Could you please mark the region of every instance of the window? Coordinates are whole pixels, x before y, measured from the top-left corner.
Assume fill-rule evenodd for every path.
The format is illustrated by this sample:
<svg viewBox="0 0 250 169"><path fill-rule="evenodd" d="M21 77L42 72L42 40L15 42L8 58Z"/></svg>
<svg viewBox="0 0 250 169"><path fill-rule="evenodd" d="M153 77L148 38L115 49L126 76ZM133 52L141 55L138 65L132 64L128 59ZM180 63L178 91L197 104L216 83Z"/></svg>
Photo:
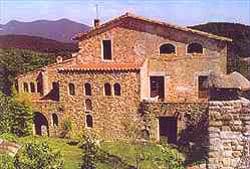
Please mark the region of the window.
<svg viewBox="0 0 250 169"><path fill-rule="evenodd" d="M175 46L171 44L164 44L160 46L160 54L175 54L176 53L175 48Z"/></svg>
<svg viewBox="0 0 250 169"><path fill-rule="evenodd" d="M208 98L208 90L209 92L208 87L208 76L199 76L198 79L198 97L201 98Z"/></svg>
<svg viewBox="0 0 250 169"><path fill-rule="evenodd" d="M29 92L28 83L24 82L23 84L23 88L24 92Z"/></svg>
<svg viewBox="0 0 250 169"><path fill-rule="evenodd" d="M150 97L158 97L160 99L164 99L164 76L151 76L150 79Z"/></svg>
<svg viewBox="0 0 250 169"><path fill-rule="evenodd" d="M86 123L87 127L93 128L91 127L93 127L93 119L91 115L86 115Z"/></svg>
<svg viewBox="0 0 250 169"><path fill-rule="evenodd" d="M112 53L111 44L111 40L103 40L102 43L103 52L102 50L103 54L103 59L106 60L111 60L112 58Z"/></svg>
<svg viewBox="0 0 250 169"><path fill-rule="evenodd" d="M72 83L70 83L69 86L69 94L71 95L75 95L75 85Z"/></svg>
<svg viewBox="0 0 250 169"><path fill-rule="evenodd" d="M59 101L59 82L53 82L52 85L52 90L51 95L53 100L58 101Z"/></svg>
<svg viewBox="0 0 250 169"><path fill-rule="evenodd" d="M32 81L30 84L30 89L32 93L35 93L35 85Z"/></svg>
<svg viewBox="0 0 250 169"><path fill-rule="evenodd" d="M58 125L58 117L54 112L52 115L52 123L54 127L57 127Z"/></svg>
<svg viewBox="0 0 250 169"><path fill-rule="evenodd" d="M86 99L85 102L85 106L86 110L92 110L92 101L90 99Z"/></svg>
<svg viewBox="0 0 250 169"><path fill-rule="evenodd" d="M116 96L120 96L121 94L121 87L119 83L115 83L114 86L114 93Z"/></svg>
<svg viewBox="0 0 250 169"><path fill-rule="evenodd" d="M105 83L104 86L104 92L106 96L111 96L111 85L109 83Z"/></svg>
<svg viewBox="0 0 250 169"><path fill-rule="evenodd" d="M91 96L92 95L91 86L89 83L85 83L84 87L85 89L85 95L87 96Z"/></svg>
<svg viewBox="0 0 250 169"><path fill-rule="evenodd" d="M201 44L197 43L192 43L188 45L187 49L187 53L198 53L202 54L203 52L203 46Z"/></svg>

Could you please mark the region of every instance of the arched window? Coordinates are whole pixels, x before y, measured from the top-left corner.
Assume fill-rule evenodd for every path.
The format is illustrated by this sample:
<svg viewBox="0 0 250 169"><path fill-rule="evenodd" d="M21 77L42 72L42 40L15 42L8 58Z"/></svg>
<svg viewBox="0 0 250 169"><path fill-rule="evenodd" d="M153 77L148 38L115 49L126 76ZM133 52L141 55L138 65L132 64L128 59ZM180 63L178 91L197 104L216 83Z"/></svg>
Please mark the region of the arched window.
<svg viewBox="0 0 250 169"><path fill-rule="evenodd" d="M32 81L30 84L30 89L32 93L35 93L35 85Z"/></svg>
<svg viewBox="0 0 250 169"><path fill-rule="evenodd" d="M121 94L121 87L119 83L115 83L114 86L114 93L116 96L120 96Z"/></svg>
<svg viewBox="0 0 250 169"><path fill-rule="evenodd" d="M85 106L86 110L92 110L92 101L90 99L86 99L85 102Z"/></svg>
<svg viewBox="0 0 250 169"><path fill-rule="evenodd" d="M24 82L23 84L23 88L24 92L29 92L28 83Z"/></svg>
<svg viewBox="0 0 250 169"><path fill-rule="evenodd" d="M176 53L175 46L171 44L167 43L169 44L164 44L160 46L160 54L175 54Z"/></svg>
<svg viewBox="0 0 250 169"><path fill-rule="evenodd" d="M109 83L105 83L104 86L104 92L106 96L111 96L111 85Z"/></svg>
<svg viewBox="0 0 250 169"><path fill-rule="evenodd" d="M86 115L86 123L87 127L93 128L91 127L93 127L93 119L91 115Z"/></svg>
<svg viewBox="0 0 250 169"><path fill-rule="evenodd" d="M87 96L91 96L92 95L91 86L89 83L85 83L84 88L85 86L85 95Z"/></svg>
<svg viewBox="0 0 250 169"><path fill-rule="evenodd" d="M57 126L58 126L58 117L54 112L52 115L52 123L54 127Z"/></svg>
<svg viewBox="0 0 250 169"><path fill-rule="evenodd" d="M192 43L188 45L187 49L187 53L198 53L202 54L203 52L203 46L201 44L197 43Z"/></svg>
<svg viewBox="0 0 250 169"><path fill-rule="evenodd" d="M69 83L69 94L71 95L75 95L75 85L73 83Z"/></svg>

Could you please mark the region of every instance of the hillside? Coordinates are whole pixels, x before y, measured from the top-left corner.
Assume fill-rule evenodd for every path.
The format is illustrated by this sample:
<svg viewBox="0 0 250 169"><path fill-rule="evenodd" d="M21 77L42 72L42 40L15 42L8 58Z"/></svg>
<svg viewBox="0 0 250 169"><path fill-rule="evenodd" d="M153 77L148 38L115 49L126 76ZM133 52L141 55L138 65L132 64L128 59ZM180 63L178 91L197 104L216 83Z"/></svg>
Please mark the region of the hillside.
<svg viewBox="0 0 250 169"><path fill-rule="evenodd" d="M77 52L78 49L77 44L73 43L64 43L49 39L38 37L23 35L2 35L4 36L0 36L0 48L5 49L9 48L26 49L39 52L48 53L52 53L61 54L68 53Z"/></svg>
<svg viewBox="0 0 250 169"><path fill-rule="evenodd" d="M10 35L8 34L23 35L35 36L56 40L62 42L73 42L71 39L76 33L89 31L90 27L84 24L79 23L66 19L61 19L59 20L53 21L43 20L39 20L31 22L22 22L14 20L11 21L4 25L0 25L0 35Z"/></svg>
<svg viewBox="0 0 250 169"><path fill-rule="evenodd" d="M233 23L215 22L210 22L212 23L209 23L201 25L190 26L190 28L199 30L211 33L222 36L228 37L232 39L233 39L232 48L233 51L240 57L250 57L250 26L246 25Z"/></svg>

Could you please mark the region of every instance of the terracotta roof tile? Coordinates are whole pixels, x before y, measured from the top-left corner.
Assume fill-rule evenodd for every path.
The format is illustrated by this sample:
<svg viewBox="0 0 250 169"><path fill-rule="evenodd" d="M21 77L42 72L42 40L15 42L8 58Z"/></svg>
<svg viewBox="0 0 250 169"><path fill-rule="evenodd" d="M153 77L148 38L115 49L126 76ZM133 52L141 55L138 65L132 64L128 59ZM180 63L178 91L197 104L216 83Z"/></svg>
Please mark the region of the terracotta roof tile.
<svg viewBox="0 0 250 169"><path fill-rule="evenodd" d="M232 42L232 39L221 36L216 35L209 33L193 29L185 27L178 26L173 24L171 24L164 22L150 19L135 15L127 12L125 14L115 18L97 27L92 29L87 32L83 33L79 33L75 35L72 39L77 40L84 38L87 38L93 36L97 34L103 29L118 22L125 18L131 18L144 21L149 23L156 24L168 27L187 32L189 32L203 36L214 39L223 41L227 41Z"/></svg>
<svg viewBox="0 0 250 169"><path fill-rule="evenodd" d="M141 66L141 65L133 63L87 63L85 64L80 64L72 66L65 67L59 68L57 69L60 71L90 71L92 70L101 71L120 70L139 70Z"/></svg>

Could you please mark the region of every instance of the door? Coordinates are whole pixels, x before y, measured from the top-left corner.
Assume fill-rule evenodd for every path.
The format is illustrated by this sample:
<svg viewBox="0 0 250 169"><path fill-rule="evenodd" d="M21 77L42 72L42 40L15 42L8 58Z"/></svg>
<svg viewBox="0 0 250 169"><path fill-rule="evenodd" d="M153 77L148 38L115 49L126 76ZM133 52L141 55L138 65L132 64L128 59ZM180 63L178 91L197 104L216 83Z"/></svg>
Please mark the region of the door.
<svg viewBox="0 0 250 169"><path fill-rule="evenodd" d="M173 117L160 117L159 120L160 136L161 137L167 137L168 141L168 143L174 143L172 144L176 143L177 139L177 118Z"/></svg>

